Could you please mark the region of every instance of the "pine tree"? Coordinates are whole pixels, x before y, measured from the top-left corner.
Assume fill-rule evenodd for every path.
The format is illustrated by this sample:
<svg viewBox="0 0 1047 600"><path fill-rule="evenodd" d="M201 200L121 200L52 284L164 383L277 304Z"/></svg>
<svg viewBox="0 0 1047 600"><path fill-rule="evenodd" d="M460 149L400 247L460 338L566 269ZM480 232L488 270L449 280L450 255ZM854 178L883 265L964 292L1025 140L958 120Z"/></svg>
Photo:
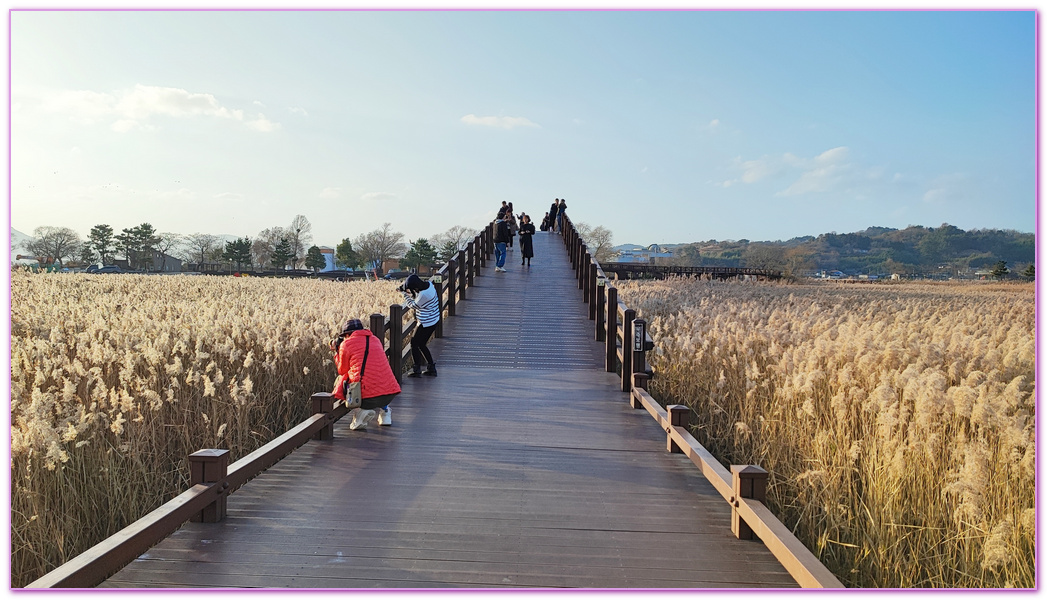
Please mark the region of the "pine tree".
<svg viewBox="0 0 1047 600"><path fill-rule="evenodd" d="M284 236L277 244L273 252L271 261L272 265L281 269L285 269L288 262L295 257L290 240Z"/></svg>
<svg viewBox="0 0 1047 600"><path fill-rule="evenodd" d="M1010 271L1006 266L1006 261L998 261L995 265L991 272L994 279L1000 279L1007 275Z"/></svg>
<svg viewBox="0 0 1047 600"><path fill-rule="evenodd" d="M102 265L112 264L113 256L112 256L114 240L113 235L113 228L106 224L100 224L92 228L89 233L88 244L98 256Z"/></svg>
<svg viewBox="0 0 1047 600"><path fill-rule="evenodd" d="M305 267L313 269L314 273L325 267L326 267L326 260L318 246L313 245L308 249L305 261Z"/></svg>
<svg viewBox="0 0 1047 600"><path fill-rule="evenodd" d="M426 238L420 238L410 243L411 247L400 261L400 267L415 270L424 265L429 265L436 261L437 251Z"/></svg>
<svg viewBox="0 0 1047 600"><path fill-rule="evenodd" d="M341 268L349 270L354 269L361 264L361 260L360 255L354 250L350 239L346 238L336 247L335 262Z"/></svg>
<svg viewBox="0 0 1047 600"><path fill-rule="evenodd" d="M237 263L237 271L241 270L244 263L250 265L251 261L251 249L252 241L247 236L233 241L226 242L224 250L222 254L223 259Z"/></svg>
<svg viewBox="0 0 1047 600"><path fill-rule="evenodd" d="M1035 280L1035 267L1034 263L1030 263L1026 269L1022 271L1022 276L1029 280Z"/></svg>

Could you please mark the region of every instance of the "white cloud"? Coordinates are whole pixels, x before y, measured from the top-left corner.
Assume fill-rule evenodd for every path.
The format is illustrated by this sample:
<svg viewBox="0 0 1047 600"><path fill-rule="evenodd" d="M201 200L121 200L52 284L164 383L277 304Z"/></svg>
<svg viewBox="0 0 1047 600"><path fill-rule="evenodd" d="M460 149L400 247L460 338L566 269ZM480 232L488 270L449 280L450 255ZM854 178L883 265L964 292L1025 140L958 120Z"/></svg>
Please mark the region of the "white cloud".
<svg viewBox="0 0 1047 600"><path fill-rule="evenodd" d="M279 126L260 115L253 120L245 121L245 111L222 106L212 94L190 92L185 89L139 85L129 90L122 90L112 93L102 93L85 90L66 90L45 94L42 100L42 106L46 111L65 114L76 122L88 124L111 119L110 129L119 132L156 129L149 121L158 116L184 119L188 118L207 117L243 122L250 128L260 131L272 131Z"/></svg>
<svg viewBox="0 0 1047 600"><path fill-rule="evenodd" d="M720 125L721 123L719 119L712 119L708 124L706 127L707 130L713 130L717 129Z"/></svg>
<svg viewBox="0 0 1047 600"><path fill-rule="evenodd" d="M791 153L785 153L780 156L765 156L754 160L744 161L739 157L734 160L733 168L740 173L737 177L720 182L718 186L727 187L740 183L751 184L774 178L779 179L789 178L793 181L786 187L774 194L778 196L791 196L832 191L851 190L855 187L876 180L883 179L884 169L880 167L864 168L850 161L850 149L845 146L839 146L825 151L811 158L804 158Z"/></svg>
<svg viewBox="0 0 1047 600"><path fill-rule="evenodd" d="M479 125L483 126L507 129L512 129L518 127L539 127L538 125L523 117L495 117L493 116L479 117L473 114L469 114L461 117L461 122L471 125Z"/></svg>
<svg viewBox="0 0 1047 600"><path fill-rule="evenodd" d="M396 194L384 192L370 192L362 195L362 200L370 202L381 201L387 201L395 199L397 197Z"/></svg>
<svg viewBox="0 0 1047 600"><path fill-rule="evenodd" d="M832 164L838 163L846 159L849 153L849 149L842 146L825 151L814 159L816 163L823 164L827 163Z"/></svg>
<svg viewBox="0 0 1047 600"><path fill-rule="evenodd" d="M224 192L215 195L212 197L216 200L222 201L241 202L244 198L244 194L240 193L230 192Z"/></svg>
<svg viewBox="0 0 1047 600"><path fill-rule="evenodd" d="M797 181L793 183L786 189L775 194L781 196L790 196L827 191L837 188L842 181L853 171L850 165L827 164L804 172Z"/></svg>
<svg viewBox="0 0 1047 600"><path fill-rule="evenodd" d="M308 112L303 108L297 107L289 107L288 109L291 113L295 114L299 114L303 116L308 116Z"/></svg>
<svg viewBox="0 0 1047 600"><path fill-rule="evenodd" d="M942 205L967 199L972 184L968 175L961 173L955 173L938 177L931 182L930 187L923 195L923 201L931 204Z"/></svg>
<svg viewBox="0 0 1047 600"><path fill-rule="evenodd" d="M259 114L256 119L246 122L246 125L251 129L262 132L270 132L279 129L280 125L267 119L263 114Z"/></svg>
<svg viewBox="0 0 1047 600"><path fill-rule="evenodd" d="M322 199L333 199L340 198L342 194L342 189L337 187L327 187L320 192L318 197Z"/></svg>

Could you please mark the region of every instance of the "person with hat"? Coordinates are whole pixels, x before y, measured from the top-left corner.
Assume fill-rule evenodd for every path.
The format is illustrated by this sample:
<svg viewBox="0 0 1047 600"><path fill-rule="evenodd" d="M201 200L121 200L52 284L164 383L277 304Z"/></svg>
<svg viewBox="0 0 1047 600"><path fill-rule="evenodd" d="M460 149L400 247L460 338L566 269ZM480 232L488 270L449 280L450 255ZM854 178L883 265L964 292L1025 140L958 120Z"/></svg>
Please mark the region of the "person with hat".
<svg viewBox="0 0 1047 600"><path fill-rule="evenodd" d="M433 284L423 280L417 274L410 274L402 286L405 307L414 309L418 324L411 339L411 352L414 364L408 377L431 376L438 376L434 360L427 346L427 342L435 331L441 316L440 299ZM423 363L426 367L425 372L421 370Z"/></svg>
<svg viewBox="0 0 1047 600"><path fill-rule="evenodd" d="M361 403L359 407L352 409L353 418L350 426L351 430L365 429L377 415L379 425L392 425L391 414L388 406L391 400L402 390L394 375L385 354L382 339L373 335L359 319L349 319L338 336L331 342L330 347L335 354L335 363L338 374L332 395L339 400L346 400L349 383L361 382Z"/></svg>

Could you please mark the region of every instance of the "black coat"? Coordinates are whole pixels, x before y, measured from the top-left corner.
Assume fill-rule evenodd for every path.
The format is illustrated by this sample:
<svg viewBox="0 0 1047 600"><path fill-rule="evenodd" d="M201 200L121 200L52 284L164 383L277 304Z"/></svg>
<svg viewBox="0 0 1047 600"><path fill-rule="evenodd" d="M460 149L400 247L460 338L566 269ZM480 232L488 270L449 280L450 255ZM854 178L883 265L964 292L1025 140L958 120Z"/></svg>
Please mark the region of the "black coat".
<svg viewBox="0 0 1047 600"><path fill-rule="evenodd" d="M510 234L508 224L503 220L501 221L496 221L493 239L494 243L508 243L510 239Z"/></svg>
<svg viewBox="0 0 1047 600"><path fill-rule="evenodd" d="M535 227L533 223L528 223L520 226L520 231L519 231L522 255L522 258L533 258L533 244L532 237L535 232Z"/></svg>

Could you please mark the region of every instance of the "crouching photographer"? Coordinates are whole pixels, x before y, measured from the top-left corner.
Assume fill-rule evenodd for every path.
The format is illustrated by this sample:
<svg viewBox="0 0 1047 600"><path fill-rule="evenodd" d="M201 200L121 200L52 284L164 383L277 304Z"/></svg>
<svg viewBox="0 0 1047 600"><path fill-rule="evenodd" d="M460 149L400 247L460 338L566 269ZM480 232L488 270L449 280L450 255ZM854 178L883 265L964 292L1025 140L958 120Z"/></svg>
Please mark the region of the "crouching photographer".
<svg viewBox="0 0 1047 600"><path fill-rule="evenodd" d="M436 365L426 344L435 330L440 318L440 303L435 286L412 273L398 289L403 293L406 307L414 309L418 325L411 339L411 351L414 365L407 377L432 376L437 376ZM423 373L422 364L427 365Z"/></svg>
<svg viewBox="0 0 1047 600"><path fill-rule="evenodd" d="M352 409L353 419L350 425L351 430L364 429L377 416L379 425L391 425L391 413L387 405L401 390L385 355L383 341L373 335L371 331L365 328L359 319L349 319L338 336L331 342L330 347L335 355L335 363L338 374L332 395L341 400L347 400L347 405L351 407L359 400L358 406Z"/></svg>

